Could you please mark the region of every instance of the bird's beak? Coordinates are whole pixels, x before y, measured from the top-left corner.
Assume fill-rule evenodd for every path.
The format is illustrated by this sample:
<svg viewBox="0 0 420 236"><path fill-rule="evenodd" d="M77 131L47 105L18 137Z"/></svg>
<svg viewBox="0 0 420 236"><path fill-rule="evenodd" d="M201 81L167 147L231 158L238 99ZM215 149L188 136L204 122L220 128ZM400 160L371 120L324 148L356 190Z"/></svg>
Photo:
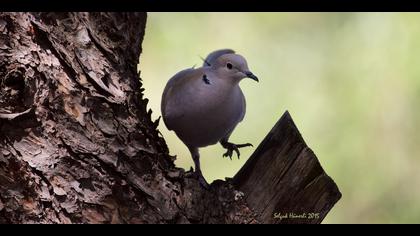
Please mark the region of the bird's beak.
<svg viewBox="0 0 420 236"><path fill-rule="evenodd" d="M258 77L253 74L253 73L249 71L245 71L247 72L244 72L247 77L252 79L257 82L259 82L259 81Z"/></svg>

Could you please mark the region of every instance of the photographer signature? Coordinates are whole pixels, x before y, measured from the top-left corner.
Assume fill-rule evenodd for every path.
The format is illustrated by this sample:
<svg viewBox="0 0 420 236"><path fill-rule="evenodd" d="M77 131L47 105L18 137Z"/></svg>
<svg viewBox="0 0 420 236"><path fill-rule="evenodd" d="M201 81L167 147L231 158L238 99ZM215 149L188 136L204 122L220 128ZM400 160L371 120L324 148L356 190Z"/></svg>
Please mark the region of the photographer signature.
<svg viewBox="0 0 420 236"><path fill-rule="evenodd" d="M320 214L318 213L308 212L310 213L302 213L298 214L293 212L285 213L283 213L277 212L273 214L274 219L281 219L279 220L286 219L318 219L320 218Z"/></svg>

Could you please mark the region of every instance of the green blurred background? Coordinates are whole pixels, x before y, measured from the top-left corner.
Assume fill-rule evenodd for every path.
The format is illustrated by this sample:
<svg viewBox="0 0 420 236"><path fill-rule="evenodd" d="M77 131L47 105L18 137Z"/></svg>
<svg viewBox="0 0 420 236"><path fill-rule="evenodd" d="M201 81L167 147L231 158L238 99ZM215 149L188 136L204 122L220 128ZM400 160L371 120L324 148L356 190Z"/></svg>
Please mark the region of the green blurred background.
<svg viewBox="0 0 420 236"><path fill-rule="evenodd" d="M244 120L236 129L231 138L233 142L259 144L285 110L289 111L308 145L313 149L327 173L335 180L343 196L326 218L323 223L420 223L420 110L420 14L416 13L149 13L147 23L140 68L147 97L155 119L161 115L160 108L161 94L168 79L182 69L202 64L199 56L205 57L211 51L223 48L232 48L247 58L250 69L260 78L260 84L250 80L241 81L241 86L247 99L247 113ZM242 159L221 158L224 150L219 144L201 149L202 170L208 181L232 177L247 160L254 148L242 149ZM188 169L193 165L189 152L180 140L161 123L159 128L166 140L172 155L177 155L176 165Z"/></svg>

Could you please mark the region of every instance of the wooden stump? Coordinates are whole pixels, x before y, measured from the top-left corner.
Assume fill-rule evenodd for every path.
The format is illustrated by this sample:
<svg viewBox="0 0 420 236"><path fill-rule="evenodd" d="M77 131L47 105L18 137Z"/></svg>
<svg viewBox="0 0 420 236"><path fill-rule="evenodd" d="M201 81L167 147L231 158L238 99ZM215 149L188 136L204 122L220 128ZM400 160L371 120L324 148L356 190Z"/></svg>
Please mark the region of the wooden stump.
<svg viewBox="0 0 420 236"><path fill-rule="evenodd" d="M337 201L342 197L337 186L331 178L326 174L312 150L307 146L287 110L277 123L261 143L246 163L234 177L234 185L245 194L246 201L254 212L255 211L260 222L269 223L320 223Z"/></svg>

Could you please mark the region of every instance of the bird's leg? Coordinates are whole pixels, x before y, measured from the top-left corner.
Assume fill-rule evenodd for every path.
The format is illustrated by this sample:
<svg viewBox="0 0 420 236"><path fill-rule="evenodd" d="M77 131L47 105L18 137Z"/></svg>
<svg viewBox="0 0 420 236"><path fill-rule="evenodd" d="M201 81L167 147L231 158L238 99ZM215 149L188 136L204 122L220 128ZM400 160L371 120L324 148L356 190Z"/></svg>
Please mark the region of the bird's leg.
<svg viewBox="0 0 420 236"><path fill-rule="evenodd" d="M233 151L235 151L239 160L240 155L239 148L251 146L254 146L250 143L242 144L236 144L228 142L226 139L222 139L220 142L223 147L223 148L227 149L226 153L223 154L223 157L228 157L232 160Z"/></svg>
<svg viewBox="0 0 420 236"><path fill-rule="evenodd" d="M200 156L198 150L198 148L189 148L195 165L194 172L195 177L197 178L201 186L202 186L207 189L209 188L209 185L205 179L201 171L200 164L200 159L199 161Z"/></svg>

